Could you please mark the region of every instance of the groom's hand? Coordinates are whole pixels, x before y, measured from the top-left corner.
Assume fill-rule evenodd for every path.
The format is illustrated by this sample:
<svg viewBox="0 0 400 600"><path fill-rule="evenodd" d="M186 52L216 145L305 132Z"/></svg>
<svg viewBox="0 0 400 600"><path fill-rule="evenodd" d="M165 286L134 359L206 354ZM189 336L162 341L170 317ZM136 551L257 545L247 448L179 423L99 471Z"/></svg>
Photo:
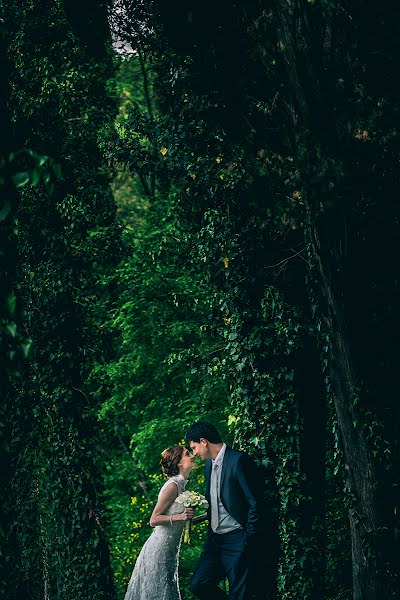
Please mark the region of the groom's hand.
<svg viewBox="0 0 400 600"><path fill-rule="evenodd" d="M192 523L195 524L202 522L208 519L208 516L206 512L205 512L193 518Z"/></svg>

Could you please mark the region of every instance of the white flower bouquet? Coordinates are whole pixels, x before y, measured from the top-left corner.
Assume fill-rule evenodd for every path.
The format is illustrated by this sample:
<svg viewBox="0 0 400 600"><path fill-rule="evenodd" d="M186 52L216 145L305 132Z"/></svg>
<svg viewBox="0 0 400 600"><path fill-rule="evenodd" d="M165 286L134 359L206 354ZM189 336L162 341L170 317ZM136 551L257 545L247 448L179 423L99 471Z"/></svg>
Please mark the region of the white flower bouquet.
<svg viewBox="0 0 400 600"><path fill-rule="evenodd" d="M187 490L183 492L177 497L176 502L181 505L185 508L197 508L208 509L208 503L206 499L203 495L196 492ZM190 532L191 520L187 520L185 523L184 532L184 537L183 539L185 543L190 543Z"/></svg>

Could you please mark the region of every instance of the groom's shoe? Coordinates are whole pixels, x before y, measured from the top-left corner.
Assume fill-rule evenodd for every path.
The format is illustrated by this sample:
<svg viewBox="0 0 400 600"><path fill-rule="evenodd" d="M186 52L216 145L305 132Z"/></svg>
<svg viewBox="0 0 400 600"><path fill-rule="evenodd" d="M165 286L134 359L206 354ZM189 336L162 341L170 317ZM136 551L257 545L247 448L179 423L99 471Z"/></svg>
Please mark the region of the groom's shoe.
<svg viewBox="0 0 400 600"><path fill-rule="evenodd" d="M197 580L195 575L190 582L190 590L192 594L201 600L226 600L227 596L225 592L220 588Z"/></svg>

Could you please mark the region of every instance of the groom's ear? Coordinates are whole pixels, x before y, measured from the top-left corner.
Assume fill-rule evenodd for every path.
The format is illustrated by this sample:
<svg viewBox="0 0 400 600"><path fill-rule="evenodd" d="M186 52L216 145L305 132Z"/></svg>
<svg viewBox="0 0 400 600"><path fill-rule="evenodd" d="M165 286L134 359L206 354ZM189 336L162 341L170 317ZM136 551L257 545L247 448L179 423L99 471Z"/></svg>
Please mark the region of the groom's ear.
<svg viewBox="0 0 400 600"><path fill-rule="evenodd" d="M199 440L199 442L206 446L207 446L208 442L208 440L202 437Z"/></svg>

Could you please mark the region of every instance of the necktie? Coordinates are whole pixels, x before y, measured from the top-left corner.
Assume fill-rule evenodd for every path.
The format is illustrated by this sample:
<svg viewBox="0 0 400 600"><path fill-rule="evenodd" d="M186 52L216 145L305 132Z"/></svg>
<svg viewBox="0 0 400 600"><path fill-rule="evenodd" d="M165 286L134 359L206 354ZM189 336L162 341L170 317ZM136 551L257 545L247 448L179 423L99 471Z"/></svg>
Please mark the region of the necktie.
<svg viewBox="0 0 400 600"><path fill-rule="evenodd" d="M211 527L214 532L217 529L219 521L218 512L218 495L217 491L218 481L218 464L214 463L212 469L210 485L211 514Z"/></svg>

